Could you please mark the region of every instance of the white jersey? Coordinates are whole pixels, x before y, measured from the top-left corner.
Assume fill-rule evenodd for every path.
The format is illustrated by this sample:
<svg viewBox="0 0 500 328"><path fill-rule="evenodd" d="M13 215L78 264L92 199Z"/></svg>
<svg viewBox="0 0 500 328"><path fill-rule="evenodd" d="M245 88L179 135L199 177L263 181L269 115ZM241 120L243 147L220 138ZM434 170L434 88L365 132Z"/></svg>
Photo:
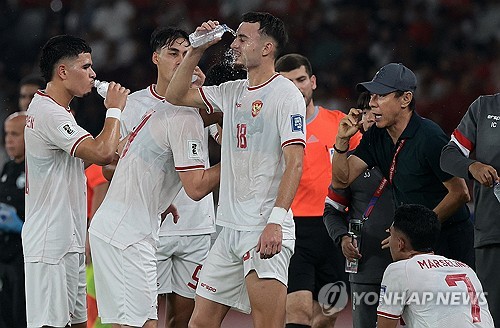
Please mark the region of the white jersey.
<svg viewBox="0 0 500 328"><path fill-rule="evenodd" d="M127 102L123 112L122 113L120 123L120 133L122 138L128 135L141 121L143 115L164 99L164 97L159 95L155 90L155 85L153 84L148 87L130 94L127 98Z"/></svg>
<svg viewBox="0 0 500 328"><path fill-rule="evenodd" d="M108 191L103 202L93 217L89 232L99 238L121 249L145 239L158 243L159 216L170 205L181 188L181 182L177 172L201 169L206 167L203 144L204 134L203 122L197 109L172 105L166 102L160 102L151 111L145 114L142 120L132 132L123 150Z"/></svg>
<svg viewBox="0 0 500 328"><path fill-rule="evenodd" d="M52 98L41 91L37 91L28 109L25 132L26 162L26 218L22 233L24 257L25 262L42 262L56 265L67 252L76 252L83 253L85 244L87 219L86 194L86 181L84 171L84 164L82 160L74 157L76 149L83 140L92 136L77 124L74 117L68 109L60 105Z"/></svg>
<svg viewBox="0 0 500 328"><path fill-rule="evenodd" d="M381 285L380 301L377 311L377 315L393 319L402 318L408 327L427 327L431 328L442 327L452 327L456 328L469 327L494 327L492 318L490 314L482 286L474 271L464 263L441 256L429 254L420 254L407 260L403 260L390 264L385 271Z"/></svg>
<svg viewBox="0 0 500 328"><path fill-rule="evenodd" d="M275 74L267 82L250 88L247 80L240 80L223 83L219 86L200 87L200 94L209 112L216 110L224 112L224 126L222 134L221 167L221 177L219 203L217 211L217 224L241 231L263 231L276 200L278 189L285 167L283 147L297 143L305 145L305 103L302 95L293 83L279 74ZM283 225L283 238L294 238L294 227L291 211Z"/></svg>
<svg viewBox="0 0 500 328"><path fill-rule="evenodd" d="M168 215L161 226L159 236L209 234L215 232L215 217L212 192L199 201L195 201L190 198L183 187L173 202L179 212L180 218L177 224L173 223L172 215ZM139 124L144 114L156 105L165 99L155 91L155 85L150 85L149 87L135 92L128 96L126 106L121 117L120 128L121 136L124 137L131 133L135 126ZM208 133L205 131L202 143L205 157L204 159L208 169ZM215 126L211 127L210 131L215 139L217 131Z"/></svg>

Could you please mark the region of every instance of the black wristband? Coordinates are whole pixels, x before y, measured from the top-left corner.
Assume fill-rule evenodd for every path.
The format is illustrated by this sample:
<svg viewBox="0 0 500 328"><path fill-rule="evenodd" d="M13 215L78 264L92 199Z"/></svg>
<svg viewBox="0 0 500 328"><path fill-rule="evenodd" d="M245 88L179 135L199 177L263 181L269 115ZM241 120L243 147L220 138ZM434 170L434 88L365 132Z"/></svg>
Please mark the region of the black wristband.
<svg viewBox="0 0 500 328"><path fill-rule="evenodd" d="M336 152L340 154L346 153L349 149L349 146L347 149L343 150L344 151L338 149L335 144L333 144L333 148L335 151Z"/></svg>

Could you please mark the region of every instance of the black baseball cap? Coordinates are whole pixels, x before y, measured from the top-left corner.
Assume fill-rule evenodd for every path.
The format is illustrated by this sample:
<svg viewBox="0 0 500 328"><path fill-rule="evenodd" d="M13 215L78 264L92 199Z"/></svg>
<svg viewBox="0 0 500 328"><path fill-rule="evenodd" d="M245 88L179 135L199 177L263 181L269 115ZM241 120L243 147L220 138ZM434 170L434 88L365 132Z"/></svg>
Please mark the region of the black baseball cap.
<svg viewBox="0 0 500 328"><path fill-rule="evenodd" d="M389 63L381 68L375 75L371 81L357 84L356 89L361 92L366 90L372 94L376 94L381 95L390 93L396 91L408 91L415 92L417 81L415 74L409 69L401 63Z"/></svg>

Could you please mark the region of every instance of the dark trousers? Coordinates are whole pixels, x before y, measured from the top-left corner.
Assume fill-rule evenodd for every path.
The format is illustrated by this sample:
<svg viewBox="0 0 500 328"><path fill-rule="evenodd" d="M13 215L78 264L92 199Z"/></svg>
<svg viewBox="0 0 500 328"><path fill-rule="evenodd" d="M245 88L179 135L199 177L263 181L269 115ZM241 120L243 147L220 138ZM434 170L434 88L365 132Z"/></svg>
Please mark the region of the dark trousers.
<svg viewBox="0 0 500 328"><path fill-rule="evenodd" d="M380 289L380 284L360 284L351 282L352 310L353 328L376 328L377 318L377 308L379 303Z"/></svg>
<svg viewBox="0 0 500 328"><path fill-rule="evenodd" d="M460 261L475 269L474 235L474 228L472 222L469 220L464 220L466 221L449 223L446 222L442 225L438 243L435 253L446 257L452 259Z"/></svg>
<svg viewBox="0 0 500 328"><path fill-rule="evenodd" d="M476 272L487 298L488 306L496 327L500 327L500 280L498 276L498 262L500 258L500 243L476 248L475 252L476 256Z"/></svg>
<svg viewBox="0 0 500 328"><path fill-rule="evenodd" d="M24 266L22 254L8 263L4 263L0 262L0 328L26 327L26 310L25 293L24 270Z"/></svg>

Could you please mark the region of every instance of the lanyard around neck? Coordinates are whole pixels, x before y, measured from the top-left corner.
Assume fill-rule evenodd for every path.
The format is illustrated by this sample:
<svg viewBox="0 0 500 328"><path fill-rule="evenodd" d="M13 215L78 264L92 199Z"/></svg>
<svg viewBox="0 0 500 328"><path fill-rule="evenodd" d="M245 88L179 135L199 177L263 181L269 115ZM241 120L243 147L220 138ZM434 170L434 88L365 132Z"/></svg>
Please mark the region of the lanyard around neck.
<svg viewBox="0 0 500 328"><path fill-rule="evenodd" d="M395 175L397 157L401 150L406 140L407 139L401 139L399 143L392 160L391 165L389 169L389 181L384 177L375 191L369 203L367 208L364 213L362 220L365 221L367 220L373 210L373 209L388 183L393 183L394 173Z"/></svg>

